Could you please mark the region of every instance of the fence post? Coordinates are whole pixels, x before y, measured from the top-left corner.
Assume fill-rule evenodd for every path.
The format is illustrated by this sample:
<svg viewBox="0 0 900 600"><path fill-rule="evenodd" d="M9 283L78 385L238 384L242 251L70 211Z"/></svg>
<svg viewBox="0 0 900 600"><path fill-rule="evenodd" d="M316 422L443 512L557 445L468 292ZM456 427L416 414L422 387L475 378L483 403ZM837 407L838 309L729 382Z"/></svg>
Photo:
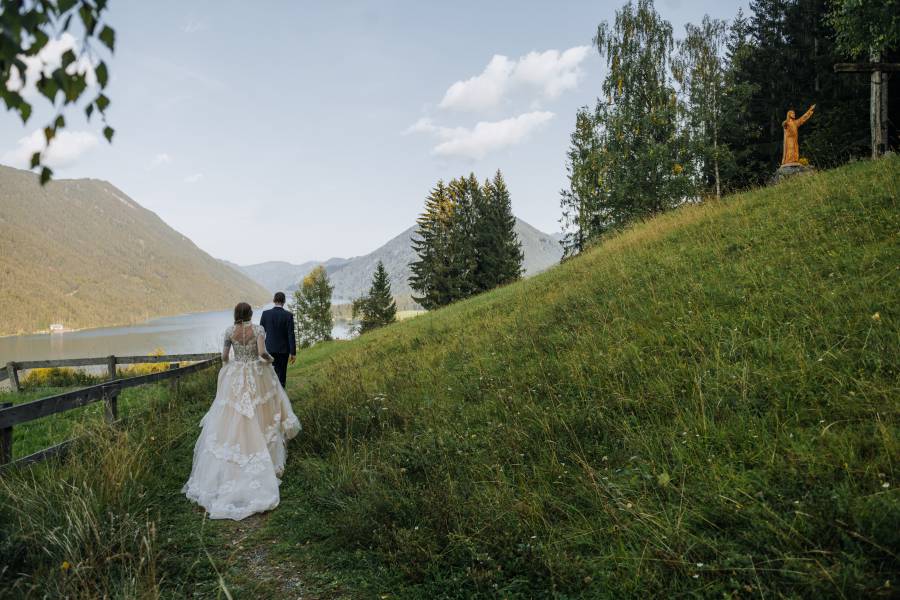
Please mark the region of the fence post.
<svg viewBox="0 0 900 600"><path fill-rule="evenodd" d="M9 361L6 366L11 387L13 392L20 392L20 387L17 370L17 366L15 362Z"/></svg>
<svg viewBox="0 0 900 600"><path fill-rule="evenodd" d="M117 363L115 355L110 355L107 359L108 379L112 380L116 379L117 375L116 365Z"/></svg>
<svg viewBox="0 0 900 600"><path fill-rule="evenodd" d="M0 465L6 464L12 461L13 430L12 426L6 428L0 429ZM0 408L7 408L12 406L13 402L4 402L0 404Z"/></svg>
<svg viewBox="0 0 900 600"><path fill-rule="evenodd" d="M178 389L178 384L179 376L173 376L170 380L169 387L170 385L170 391L173 397L177 397ZM179 368L179 363L169 363L168 370L173 370Z"/></svg>
<svg viewBox="0 0 900 600"><path fill-rule="evenodd" d="M120 392L120 388L118 384L108 386L103 386L103 399L105 407L105 418L108 424L112 425L116 422L118 417L117 406L117 399Z"/></svg>

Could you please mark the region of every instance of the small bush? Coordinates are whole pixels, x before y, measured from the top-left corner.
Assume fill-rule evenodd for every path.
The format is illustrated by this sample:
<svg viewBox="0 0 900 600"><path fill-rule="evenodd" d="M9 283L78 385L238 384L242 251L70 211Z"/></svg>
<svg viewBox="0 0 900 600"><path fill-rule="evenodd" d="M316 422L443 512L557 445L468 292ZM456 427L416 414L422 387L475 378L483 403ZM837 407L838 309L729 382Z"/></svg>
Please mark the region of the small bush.
<svg viewBox="0 0 900 600"><path fill-rule="evenodd" d="M32 390L51 387L73 387L94 385L104 380L103 376L89 373L76 369L65 367L52 367L30 370L22 380L21 387L25 390Z"/></svg>

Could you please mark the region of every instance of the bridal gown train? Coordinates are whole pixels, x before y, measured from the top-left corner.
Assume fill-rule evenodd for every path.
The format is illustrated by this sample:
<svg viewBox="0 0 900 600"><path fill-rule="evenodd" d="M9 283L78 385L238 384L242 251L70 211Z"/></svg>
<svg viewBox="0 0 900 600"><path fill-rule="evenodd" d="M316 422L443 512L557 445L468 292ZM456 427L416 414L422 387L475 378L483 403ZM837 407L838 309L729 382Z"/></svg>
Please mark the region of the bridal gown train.
<svg viewBox="0 0 900 600"><path fill-rule="evenodd" d="M205 508L210 518L240 520L252 514L273 509L279 504L279 485L286 458L286 442L300 431L301 426L292 409L288 396L281 386L271 365L271 357L265 350L265 332L262 327L246 322L229 327L224 334L223 365L218 376L217 393L212 405L200 422L201 432L195 446L192 471L182 491L191 500ZM229 351L232 347L234 358L229 361Z"/></svg>

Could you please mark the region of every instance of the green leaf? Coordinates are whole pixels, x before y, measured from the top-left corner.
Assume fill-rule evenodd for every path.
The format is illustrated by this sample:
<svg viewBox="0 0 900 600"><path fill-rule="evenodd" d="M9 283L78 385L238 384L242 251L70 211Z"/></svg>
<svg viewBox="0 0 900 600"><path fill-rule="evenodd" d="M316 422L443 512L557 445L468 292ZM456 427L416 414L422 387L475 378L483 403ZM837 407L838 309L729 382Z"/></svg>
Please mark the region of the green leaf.
<svg viewBox="0 0 900 600"><path fill-rule="evenodd" d="M32 108L30 104L24 101L19 104L18 108L22 122L25 123L28 121L32 112Z"/></svg>
<svg viewBox="0 0 900 600"><path fill-rule="evenodd" d="M103 130L103 134L109 143L111 143L115 132L113 128L106 126Z"/></svg>
<svg viewBox="0 0 900 600"><path fill-rule="evenodd" d="M76 57L73 51L70 49L64 52L61 57L61 64L64 69L76 61Z"/></svg>
<svg viewBox="0 0 900 600"><path fill-rule="evenodd" d="M78 12L85 29L88 36L93 35L95 29L97 24L94 13L91 7L86 4L82 4L79 9Z"/></svg>
<svg viewBox="0 0 900 600"><path fill-rule="evenodd" d="M76 0L59 0L58 5L60 13L61 14L65 13L72 9L76 5Z"/></svg>
<svg viewBox="0 0 900 600"><path fill-rule="evenodd" d="M42 75L36 86L39 92L48 99L51 103L55 103L55 98L59 90L59 86L57 82L53 77L49 78Z"/></svg>
<svg viewBox="0 0 900 600"><path fill-rule="evenodd" d="M51 178L53 173L51 169L47 167L43 167L41 172L40 179L40 183L43 187Z"/></svg>
<svg viewBox="0 0 900 600"><path fill-rule="evenodd" d="M662 487L666 487L671 482L671 478L669 474L664 471L658 475L657 479L657 483Z"/></svg>
<svg viewBox="0 0 900 600"><path fill-rule="evenodd" d="M99 94L95 100L95 103L98 109L101 113L105 112L106 108L109 106L110 102L109 98L104 95L103 93Z"/></svg>
<svg viewBox="0 0 900 600"><path fill-rule="evenodd" d="M32 154L30 161L30 168L34 168L40 165L41 159L41 154L40 152L36 152Z"/></svg>
<svg viewBox="0 0 900 600"><path fill-rule="evenodd" d="M54 126L53 124L54 129L66 128L65 127L65 120L63 116L64 115L58 115L54 122Z"/></svg>
<svg viewBox="0 0 900 600"><path fill-rule="evenodd" d="M99 40L112 52L114 51L115 41L115 31L108 26L104 26L100 32L98 36Z"/></svg>
<svg viewBox="0 0 900 600"><path fill-rule="evenodd" d="M85 108L85 112L87 120L90 121L94 108L94 104L88 104Z"/></svg>
<svg viewBox="0 0 900 600"><path fill-rule="evenodd" d="M50 127L44 127L44 134L47 144L49 144L55 136L56 132L54 128Z"/></svg>
<svg viewBox="0 0 900 600"><path fill-rule="evenodd" d="M95 73L97 78L98 83L100 84L101 88L105 88L107 84L108 80L108 71L107 67L105 63L101 61L95 69Z"/></svg>
<svg viewBox="0 0 900 600"><path fill-rule="evenodd" d="M49 37L46 33L39 29L35 29L33 32L34 40L25 54L32 57L42 50L49 41Z"/></svg>

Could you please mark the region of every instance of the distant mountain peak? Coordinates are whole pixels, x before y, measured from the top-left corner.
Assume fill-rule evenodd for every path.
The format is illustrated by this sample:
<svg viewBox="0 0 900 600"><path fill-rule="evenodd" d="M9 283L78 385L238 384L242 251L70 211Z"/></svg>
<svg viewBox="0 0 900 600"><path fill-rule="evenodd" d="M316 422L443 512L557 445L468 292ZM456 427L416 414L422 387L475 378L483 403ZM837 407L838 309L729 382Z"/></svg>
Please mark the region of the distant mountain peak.
<svg viewBox="0 0 900 600"><path fill-rule="evenodd" d="M417 259L411 243L417 227L411 226L392 238L380 247L367 254L350 258L332 258L325 261L308 261L301 264L293 264L282 261L271 261L238 267L247 275L271 291L292 291L297 289L302 278L317 266L324 265L334 286L334 303L348 302L365 294L370 286L372 274L378 261L383 262L390 276L392 291L396 296L410 295L412 291L408 283L410 275L409 263ZM524 263L526 275L533 275L558 263L563 253L556 236L542 232L521 219L516 219L516 230L525 254Z"/></svg>

